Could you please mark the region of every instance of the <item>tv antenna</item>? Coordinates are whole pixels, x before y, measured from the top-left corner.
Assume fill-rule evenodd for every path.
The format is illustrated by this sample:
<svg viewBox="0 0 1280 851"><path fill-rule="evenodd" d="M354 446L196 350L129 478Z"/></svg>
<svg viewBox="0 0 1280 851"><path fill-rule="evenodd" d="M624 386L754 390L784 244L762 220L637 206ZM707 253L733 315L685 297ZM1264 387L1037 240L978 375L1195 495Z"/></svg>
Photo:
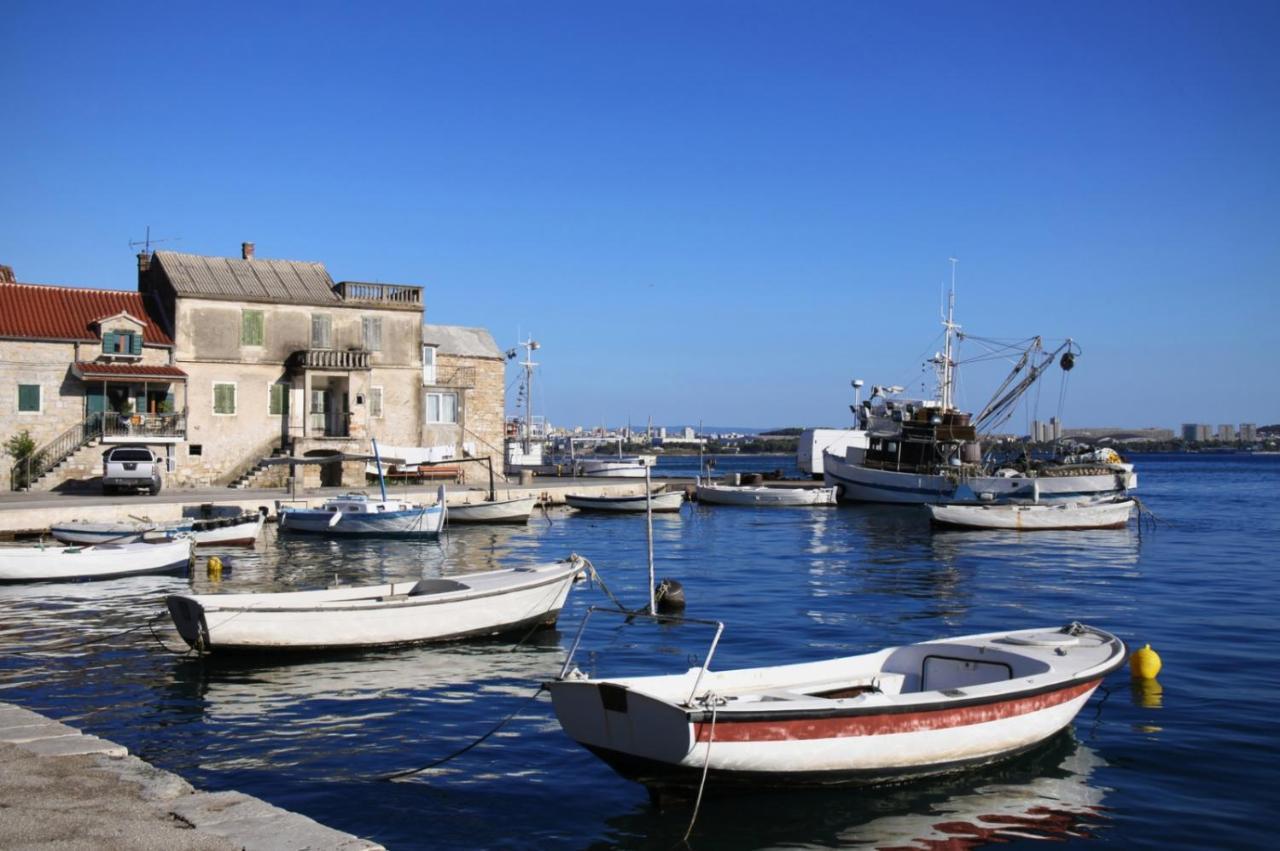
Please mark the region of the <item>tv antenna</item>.
<svg viewBox="0 0 1280 851"><path fill-rule="evenodd" d="M150 236L150 226L146 226L146 235L144 241L130 241L129 245L131 249L135 249L140 246L144 248L144 253L151 254L151 244L173 241L180 241L182 237L165 238L152 240Z"/></svg>

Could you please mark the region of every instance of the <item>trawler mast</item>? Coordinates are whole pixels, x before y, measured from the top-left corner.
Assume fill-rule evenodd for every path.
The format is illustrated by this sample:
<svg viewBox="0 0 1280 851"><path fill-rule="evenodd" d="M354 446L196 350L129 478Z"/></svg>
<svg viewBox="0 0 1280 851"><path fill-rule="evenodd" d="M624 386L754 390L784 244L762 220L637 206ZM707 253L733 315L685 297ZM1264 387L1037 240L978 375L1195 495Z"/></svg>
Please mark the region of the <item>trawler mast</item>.
<svg viewBox="0 0 1280 851"><path fill-rule="evenodd" d="M943 319L944 332L944 351L940 354L936 354L930 361L936 368L939 378L939 400L942 412L954 410L954 394L955 362L953 357L954 341L961 327L954 322L955 280L957 258L953 257L949 259L951 266L951 284L947 299L946 315Z"/></svg>

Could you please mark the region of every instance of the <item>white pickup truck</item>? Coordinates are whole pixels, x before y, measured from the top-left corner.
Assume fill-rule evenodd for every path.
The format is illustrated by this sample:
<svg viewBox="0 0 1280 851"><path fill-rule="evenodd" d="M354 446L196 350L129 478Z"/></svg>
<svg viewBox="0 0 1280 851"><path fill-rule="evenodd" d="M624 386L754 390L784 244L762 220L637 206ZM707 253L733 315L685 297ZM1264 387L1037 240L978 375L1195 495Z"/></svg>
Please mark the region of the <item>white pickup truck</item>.
<svg viewBox="0 0 1280 851"><path fill-rule="evenodd" d="M134 446L119 446L107 450L103 455L103 471L102 482L103 492L107 494L126 489L139 490L147 490L153 495L159 493L162 483L160 469L163 461L148 448Z"/></svg>

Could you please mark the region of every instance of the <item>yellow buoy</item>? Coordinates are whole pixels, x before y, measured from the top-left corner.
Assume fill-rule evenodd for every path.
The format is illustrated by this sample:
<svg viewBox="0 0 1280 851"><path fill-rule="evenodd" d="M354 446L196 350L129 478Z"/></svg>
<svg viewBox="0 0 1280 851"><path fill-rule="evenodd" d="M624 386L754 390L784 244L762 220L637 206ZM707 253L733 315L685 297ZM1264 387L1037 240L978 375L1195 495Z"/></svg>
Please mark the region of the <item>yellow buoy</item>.
<svg viewBox="0 0 1280 851"><path fill-rule="evenodd" d="M215 556L210 556L207 562L207 574L210 579L215 581L220 579L223 565L219 557Z"/></svg>
<svg viewBox="0 0 1280 851"><path fill-rule="evenodd" d="M1129 660L1132 677L1139 679L1154 679L1160 671L1162 665L1160 657L1147 643L1144 647L1132 653Z"/></svg>

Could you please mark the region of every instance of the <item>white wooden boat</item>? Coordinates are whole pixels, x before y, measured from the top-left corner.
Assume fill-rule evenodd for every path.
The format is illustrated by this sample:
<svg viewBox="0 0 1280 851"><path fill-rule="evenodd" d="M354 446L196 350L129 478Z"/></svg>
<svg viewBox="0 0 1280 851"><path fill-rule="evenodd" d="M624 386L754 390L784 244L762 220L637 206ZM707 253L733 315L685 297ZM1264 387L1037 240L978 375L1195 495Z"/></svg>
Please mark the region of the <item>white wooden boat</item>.
<svg viewBox="0 0 1280 851"><path fill-rule="evenodd" d="M141 540L144 536L159 537L172 537L179 533L193 531L194 519L188 518L178 521L156 522L143 518L137 518L129 522L107 522L73 521L53 525L50 529L51 536L62 542L79 544L132 543Z"/></svg>
<svg viewBox="0 0 1280 851"><path fill-rule="evenodd" d="M645 513L646 509L646 495L618 497L565 494L565 503L578 510L599 512L626 513L634 512ZM652 512L679 512L685 499L683 491L669 491L650 495L648 499L652 504Z"/></svg>
<svg viewBox="0 0 1280 851"><path fill-rule="evenodd" d="M427 506L386 498L376 500L363 493L346 494L326 500L320 508L299 508L283 506L278 511L280 529L285 531L322 534L334 536L367 536L413 538L436 538L444 526L446 518L445 489L440 487L436 504Z"/></svg>
<svg viewBox="0 0 1280 851"><path fill-rule="evenodd" d="M283 650L322 650L390 646L494 635L555 622L576 576L583 570L586 562L575 556L560 562L442 578L411 580L375 586L343 587L311 591L243 594L171 595L166 602L180 635L191 647L204 651Z"/></svg>
<svg viewBox="0 0 1280 851"><path fill-rule="evenodd" d="M191 562L194 540L185 535L178 538L118 544L0 547L0 583L48 581L93 580L174 571L187 568Z"/></svg>
<svg viewBox="0 0 1280 851"><path fill-rule="evenodd" d="M728 505L776 507L793 506L825 506L837 504L836 487L806 488L743 486L698 483L697 488L697 498L699 502Z"/></svg>
<svg viewBox="0 0 1280 851"><path fill-rule="evenodd" d="M127 523L73 521L53 526L50 531L54 538L67 543L97 544L110 543L132 543L148 538L175 537L180 533L190 534L198 546L251 546L256 543L264 524L264 514L254 512L232 517L200 519L186 518L180 521L157 523L143 520Z"/></svg>
<svg viewBox="0 0 1280 851"><path fill-rule="evenodd" d="M926 505L931 521L936 526L963 529L995 529L1024 531L1057 530L1118 529L1126 526L1136 502L1131 499L1095 503L1013 504L978 505Z"/></svg>
<svg viewBox="0 0 1280 851"><path fill-rule="evenodd" d="M461 523L527 523L537 503L537 496L529 495L520 497L455 505L448 508L447 522L451 525Z"/></svg>
<svg viewBox="0 0 1280 851"><path fill-rule="evenodd" d="M559 677L548 684L557 716L566 733L627 777L657 788L698 783L705 768L709 773L708 788L729 785L796 786L897 781L987 763L1028 749L1067 727L1105 677L1124 663L1125 647L1119 639L1099 629L1073 624L1061 629L1032 629L943 639L818 662L714 672L699 666L679 675L596 679L572 667L572 652Z"/></svg>

